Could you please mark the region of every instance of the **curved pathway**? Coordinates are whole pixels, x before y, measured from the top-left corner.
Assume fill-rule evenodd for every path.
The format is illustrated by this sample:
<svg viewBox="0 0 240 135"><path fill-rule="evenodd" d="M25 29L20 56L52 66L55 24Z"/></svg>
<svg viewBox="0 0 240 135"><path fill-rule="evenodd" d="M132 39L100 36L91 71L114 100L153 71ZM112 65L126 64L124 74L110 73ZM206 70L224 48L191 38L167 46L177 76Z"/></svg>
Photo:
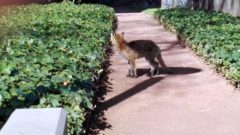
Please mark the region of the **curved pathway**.
<svg viewBox="0 0 240 135"><path fill-rule="evenodd" d="M109 80L112 85L111 92L107 93L104 101L101 107L105 112L105 116L107 121L112 127L100 132L101 135L240 135L240 96L239 91L235 90L233 86L229 85L226 80L217 74L188 48L185 47L178 42L175 35L167 31L155 20L151 17L143 13L116 13L119 20L119 27L118 31L124 31L127 40L144 39L150 39L157 43L161 49L163 58L168 66L173 70L173 75L162 73L158 76L150 78L147 74L150 68L144 59L138 59L137 64L139 78L127 78L128 68L127 61L123 59L116 52L111 58L112 63L111 68L112 72L110 73Z"/></svg>

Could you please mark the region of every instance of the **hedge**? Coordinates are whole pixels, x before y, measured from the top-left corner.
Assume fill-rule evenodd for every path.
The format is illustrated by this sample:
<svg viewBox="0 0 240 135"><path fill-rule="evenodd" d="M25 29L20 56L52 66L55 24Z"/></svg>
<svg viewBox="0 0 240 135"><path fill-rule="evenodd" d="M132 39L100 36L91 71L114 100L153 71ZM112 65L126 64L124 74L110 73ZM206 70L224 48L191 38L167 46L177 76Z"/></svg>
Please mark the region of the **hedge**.
<svg viewBox="0 0 240 135"><path fill-rule="evenodd" d="M200 55L209 63L214 66L217 70L233 83L236 87L240 87L240 32L240 17L234 17L230 15L225 13L215 12L209 12L197 10L186 9L180 8L170 9L160 10L160 9L155 12L155 16L169 29L177 33L178 37L182 40Z"/></svg>
<svg viewBox="0 0 240 135"><path fill-rule="evenodd" d="M108 55L105 51L108 49L110 34L113 28L114 10L102 5L75 5L70 2L65 2L58 4L20 6L0 8L0 13L4 13L0 17L0 99L0 121L5 121L13 110L17 108L44 107L62 107L66 109L68 113L68 135L76 135L84 133L83 124L86 118L87 110L93 109L92 100L98 88L97 84L102 73L105 70L103 66L107 59Z"/></svg>

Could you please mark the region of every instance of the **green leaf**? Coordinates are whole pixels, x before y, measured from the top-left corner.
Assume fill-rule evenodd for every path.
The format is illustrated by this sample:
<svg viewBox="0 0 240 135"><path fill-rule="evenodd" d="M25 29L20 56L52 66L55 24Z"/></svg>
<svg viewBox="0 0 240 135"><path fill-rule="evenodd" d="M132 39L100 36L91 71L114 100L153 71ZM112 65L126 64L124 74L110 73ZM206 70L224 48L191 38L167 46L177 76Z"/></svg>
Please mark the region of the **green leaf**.
<svg viewBox="0 0 240 135"><path fill-rule="evenodd" d="M0 74L10 74L12 69L13 69L14 65L15 64L5 61L1 61L0 64Z"/></svg>
<svg viewBox="0 0 240 135"><path fill-rule="evenodd" d="M40 100L40 104L45 104L47 101L48 100L44 97L43 96Z"/></svg>
<svg viewBox="0 0 240 135"><path fill-rule="evenodd" d="M60 105L59 101L56 99L51 99L50 102L52 107L59 107Z"/></svg>

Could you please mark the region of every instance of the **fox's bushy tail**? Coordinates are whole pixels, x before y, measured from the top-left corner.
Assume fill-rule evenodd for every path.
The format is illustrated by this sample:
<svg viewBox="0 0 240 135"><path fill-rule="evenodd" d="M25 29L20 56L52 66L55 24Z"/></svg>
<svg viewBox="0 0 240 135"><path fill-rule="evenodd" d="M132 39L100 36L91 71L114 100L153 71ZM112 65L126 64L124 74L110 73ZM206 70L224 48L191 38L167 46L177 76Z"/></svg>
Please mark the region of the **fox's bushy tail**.
<svg viewBox="0 0 240 135"><path fill-rule="evenodd" d="M167 67L163 60L160 52L157 54L157 59L162 67L162 68L166 69Z"/></svg>

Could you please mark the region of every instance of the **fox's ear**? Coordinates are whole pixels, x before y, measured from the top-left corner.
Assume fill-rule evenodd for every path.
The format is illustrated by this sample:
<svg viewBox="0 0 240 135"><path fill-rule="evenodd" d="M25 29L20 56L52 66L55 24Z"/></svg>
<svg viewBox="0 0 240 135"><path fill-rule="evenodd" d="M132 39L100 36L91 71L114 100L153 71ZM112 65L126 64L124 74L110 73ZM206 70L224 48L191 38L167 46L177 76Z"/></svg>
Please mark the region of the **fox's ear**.
<svg viewBox="0 0 240 135"><path fill-rule="evenodd" d="M121 35L124 36L124 32L121 32Z"/></svg>

